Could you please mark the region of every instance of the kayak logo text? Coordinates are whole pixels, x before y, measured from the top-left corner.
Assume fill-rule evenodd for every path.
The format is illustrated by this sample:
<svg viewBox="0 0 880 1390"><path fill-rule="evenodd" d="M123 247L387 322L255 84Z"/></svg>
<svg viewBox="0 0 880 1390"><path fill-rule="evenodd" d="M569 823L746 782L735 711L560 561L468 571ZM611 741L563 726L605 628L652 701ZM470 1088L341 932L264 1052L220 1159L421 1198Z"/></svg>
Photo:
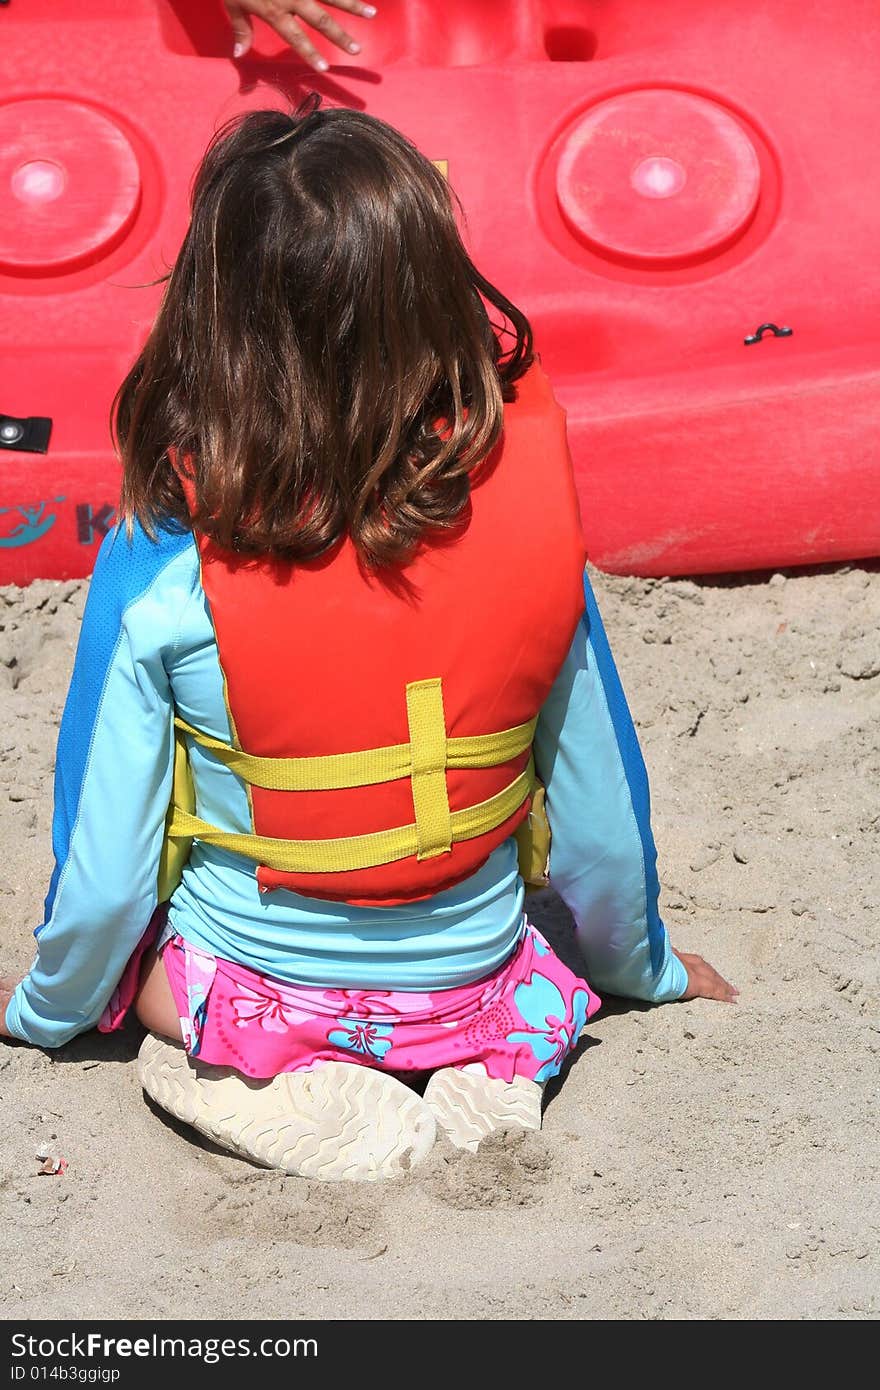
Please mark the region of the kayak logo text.
<svg viewBox="0 0 880 1390"><path fill-rule="evenodd" d="M62 495L35 503L0 507L0 548L18 548L37 542L52 529L58 518L57 504L64 503L67 499ZM73 511L77 540L80 544L89 545L102 541L115 522L116 508L110 503L97 506L87 503L77 503Z"/></svg>

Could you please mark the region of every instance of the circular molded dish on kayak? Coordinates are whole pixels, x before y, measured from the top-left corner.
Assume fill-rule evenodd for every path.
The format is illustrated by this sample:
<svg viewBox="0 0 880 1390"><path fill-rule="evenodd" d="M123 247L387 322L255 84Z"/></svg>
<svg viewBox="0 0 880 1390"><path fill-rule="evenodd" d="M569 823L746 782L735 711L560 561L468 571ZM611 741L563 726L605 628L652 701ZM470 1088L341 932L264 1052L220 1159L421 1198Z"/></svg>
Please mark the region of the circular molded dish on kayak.
<svg viewBox="0 0 880 1390"><path fill-rule="evenodd" d="M594 249L617 260L660 266L680 265L723 250L747 228L757 206L760 189L760 168L757 153L746 131L727 110L712 100L679 90L643 89L608 98L587 110L577 121L564 142L557 170L557 195L560 209L571 230Z"/></svg>
<svg viewBox="0 0 880 1390"><path fill-rule="evenodd" d="M68 99L30 98L0 104L0 270L27 275L51 274L96 262L118 244L134 220L141 196L140 172L136 153L122 129L108 116L85 104Z"/></svg>

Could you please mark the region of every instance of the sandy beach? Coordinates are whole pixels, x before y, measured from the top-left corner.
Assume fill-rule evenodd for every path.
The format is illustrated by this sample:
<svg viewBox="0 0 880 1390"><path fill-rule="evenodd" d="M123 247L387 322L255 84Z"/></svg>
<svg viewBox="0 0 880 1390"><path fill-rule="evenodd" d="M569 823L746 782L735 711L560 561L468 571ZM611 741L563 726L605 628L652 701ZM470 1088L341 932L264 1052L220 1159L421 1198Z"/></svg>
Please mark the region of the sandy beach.
<svg viewBox="0 0 880 1390"><path fill-rule="evenodd" d="M571 1065L550 1091L542 1133L494 1143L473 1157L438 1144L427 1163L398 1184L322 1185L263 1171L215 1150L144 1102L133 1063L143 1033L135 1022L113 1038L89 1033L54 1054L0 1041L0 1314L5 1318L734 1319L875 1318L880 1304L880 1196L877 1176L878 980L880 705L880 571L856 567L816 573L666 582L595 576L596 588L650 771L664 916L677 946L702 953L742 990L738 1006L700 1002L651 1008L613 999L588 1026ZM26 971L52 866L51 835L53 749L88 584L39 581L27 589L0 588L0 834L0 974ZM531 915L570 964L578 963L565 909L549 891L531 899ZM64 1175L40 1176L35 1154L45 1140L69 1160Z"/></svg>

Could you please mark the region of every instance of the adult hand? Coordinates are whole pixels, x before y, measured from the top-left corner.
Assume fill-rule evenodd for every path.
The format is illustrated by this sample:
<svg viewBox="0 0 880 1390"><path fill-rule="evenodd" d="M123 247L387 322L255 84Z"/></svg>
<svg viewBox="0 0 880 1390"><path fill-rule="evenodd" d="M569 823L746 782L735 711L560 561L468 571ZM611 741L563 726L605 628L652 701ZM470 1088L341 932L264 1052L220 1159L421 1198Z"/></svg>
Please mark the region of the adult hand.
<svg viewBox="0 0 880 1390"><path fill-rule="evenodd" d="M725 980L705 959L698 955L682 952L673 947L674 953L684 964L688 977L688 987L680 997L681 1002L696 998L704 998L733 1003L740 992Z"/></svg>
<svg viewBox="0 0 880 1390"><path fill-rule="evenodd" d="M316 30L325 38L351 54L360 53L361 45L315 0L223 0L233 28L234 40L233 58L242 58L251 48L253 37L251 16L256 15L269 25L311 66L319 71L326 71L330 65L314 45L298 21L302 21ZM325 0L332 8L365 18L373 18L376 13L375 6L355 0Z"/></svg>
<svg viewBox="0 0 880 1390"><path fill-rule="evenodd" d="M19 982L15 977L1 977L0 982L0 1036L12 1037L6 1025L6 1010L12 995Z"/></svg>

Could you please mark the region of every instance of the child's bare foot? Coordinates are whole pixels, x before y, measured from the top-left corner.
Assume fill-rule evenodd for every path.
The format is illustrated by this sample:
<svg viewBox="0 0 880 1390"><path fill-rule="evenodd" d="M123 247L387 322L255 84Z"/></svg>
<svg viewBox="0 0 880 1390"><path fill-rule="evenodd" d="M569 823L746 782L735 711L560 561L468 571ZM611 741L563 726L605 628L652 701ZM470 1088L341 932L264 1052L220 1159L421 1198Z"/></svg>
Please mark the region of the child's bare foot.
<svg viewBox="0 0 880 1390"><path fill-rule="evenodd" d="M139 1052L138 1073L145 1092L160 1106L225 1149L267 1167L312 1179L369 1181L401 1175L423 1160L435 1143L434 1115L420 1097L394 1078L368 1067L331 1061L307 1072L283 1073L269 1080L248 1079L231 1068L207 1065L189 1057L181 1046L148 1034Z"/></svg>
<svg viewBox="0 0 880 1390"><path fill-rule="evenodd" d="M500 1130L515 1129L539 1130L541 1126L541 1108L543 1088L539 1083L517 1076L509 1083L497 1078L490 1078L483 1070L442 1068L431 1075L423 1096L441 1128L454 1146L476 1153L481 1140Z"/></svg>
<svg viewBox="0 0 880 1390"><path fill-rule="evenodd" d="M704 998L733 1003L740 992L722 977L707 961L699 955L681 952L673 947L674 954L681 960L686 969L688 977L688 987L680 997L681 1002L696 998Z"/></svg>

